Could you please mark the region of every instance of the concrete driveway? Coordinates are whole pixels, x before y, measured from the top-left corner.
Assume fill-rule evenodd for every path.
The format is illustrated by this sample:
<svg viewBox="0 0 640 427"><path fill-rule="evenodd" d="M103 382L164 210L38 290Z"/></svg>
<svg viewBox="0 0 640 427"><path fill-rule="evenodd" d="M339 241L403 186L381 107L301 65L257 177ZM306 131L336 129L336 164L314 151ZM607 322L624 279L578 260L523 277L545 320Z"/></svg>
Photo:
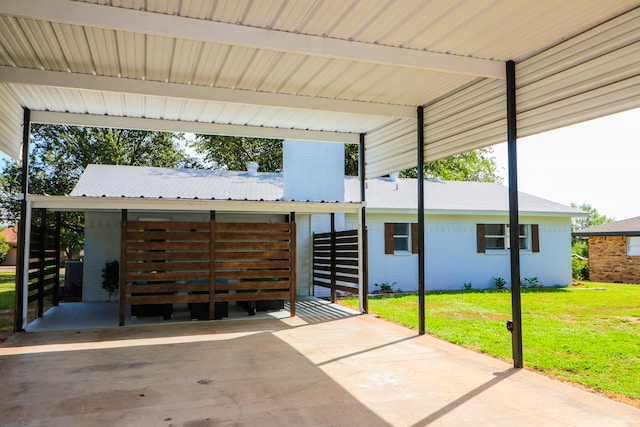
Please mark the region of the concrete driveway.
<svg viewBox="0 0 640 427"><path fill-rule="evenodd" d="M3 387L0 425L162 426L496 426L640 426L640 410L524 370L511 370L510 365L415 332L371 316L364 315L335 319L294 318L192 323L102 329L18 334L0 346L0 372Z"/></svg>

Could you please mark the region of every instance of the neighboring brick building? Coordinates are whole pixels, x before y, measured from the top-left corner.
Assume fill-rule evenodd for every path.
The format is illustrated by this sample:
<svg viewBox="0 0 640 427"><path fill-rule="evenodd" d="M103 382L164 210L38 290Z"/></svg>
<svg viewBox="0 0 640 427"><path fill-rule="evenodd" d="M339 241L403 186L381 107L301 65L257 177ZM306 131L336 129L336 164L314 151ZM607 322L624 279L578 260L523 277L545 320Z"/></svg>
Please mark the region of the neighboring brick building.
<svg viewBox="0 0 640 427"><path fill-rule="evenodd" d="M605 282L640 283L640 217L633 218L587 228L573 233L573 236L588 237L590 279L594 281Z"/></svg>

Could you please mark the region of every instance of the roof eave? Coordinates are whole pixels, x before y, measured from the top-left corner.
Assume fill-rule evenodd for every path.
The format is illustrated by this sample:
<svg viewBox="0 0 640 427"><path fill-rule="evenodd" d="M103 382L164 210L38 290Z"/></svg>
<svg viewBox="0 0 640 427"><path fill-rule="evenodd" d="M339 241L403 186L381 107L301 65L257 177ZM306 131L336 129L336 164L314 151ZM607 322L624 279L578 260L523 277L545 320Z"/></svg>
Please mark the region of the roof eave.
<svg viewBox="0 0 640 427"><path fill-rule="evenodd" d="M466 215L499 216L508 216L510 212L501 210L478 210L456 209L425 209L425 215ZM519 211L519 216L554 217L579 217L586 216L586 214L567 212L551 212L529 211ZM408 214L417 215L417 209L407 208L386 208L367 207L367 213L386 214Z"/></svg>
<svg viewBox="0 0 640 427"><path fill-rule="evenodd" d="M572 232L572 236L581 237L604 236L640 236L640 229L635 231L620 231L598 232L582 232L578 231Z"/></svg>
<svg viewBox="0 0 640 427"><path fill-rule="evenodd" d="M353 203L321 202L275 201L228 200L194 199L144 198L109 197L95 197L28 195L27 200L32 208L43 208L58 211L118 211L123 209L138 210L170 210L193 211L224 211L241 212L284 213L293 212L300 213L358 213L363 205L357 202Z"/></svg>

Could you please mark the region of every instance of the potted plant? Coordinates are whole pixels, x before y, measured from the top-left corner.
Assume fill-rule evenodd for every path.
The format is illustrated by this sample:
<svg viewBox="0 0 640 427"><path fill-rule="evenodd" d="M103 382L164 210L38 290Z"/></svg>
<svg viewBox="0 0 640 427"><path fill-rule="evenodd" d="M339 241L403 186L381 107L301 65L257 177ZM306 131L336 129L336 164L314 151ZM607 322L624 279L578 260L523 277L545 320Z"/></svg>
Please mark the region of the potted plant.
<svg viewBox="0 0 640 427"><path fill-rule="evenodd" d="M111 296L117 292L119 284L119 262L115 260L105 262L105 266L102 270L102 279L103 277L102 287L109 295L108 303L111 301Z"/></svg>

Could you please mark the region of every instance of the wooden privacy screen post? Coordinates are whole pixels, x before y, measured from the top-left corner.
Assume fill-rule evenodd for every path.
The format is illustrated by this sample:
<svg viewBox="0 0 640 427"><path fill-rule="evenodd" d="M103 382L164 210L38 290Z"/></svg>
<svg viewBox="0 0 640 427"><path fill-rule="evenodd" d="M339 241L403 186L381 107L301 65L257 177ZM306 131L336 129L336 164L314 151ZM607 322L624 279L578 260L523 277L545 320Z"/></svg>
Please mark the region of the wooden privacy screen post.
<svg viewBox="0 0 640 427"><path fill-rule="evenodd" d="M331 302L334 303L336 302L337 295L336 288L336 262L337 258L336 253L336 240L335 217L335 213L331 213L331 250Z"/></svg>
<svg viewBox="0 0 640 427"><path fill-rule="evenodd" d="M290 217L290 247L289 245L290 260L290 316L295 318L296 314L296 272L295 274L296 266L296 233L295 212L291 212Z"/></svg>
<svg viewBox="0 0 640 427"><path fill-rule="evenodd" d="M210 214L210 230L209 237L210 241L209 254L209 311L208 315L210 320L215 319L215 308L216 276L215 272L216 250L215 244L216 242L215 235L216 237L216 223L215 221L216 215L214 210Z"/></svg>
<svg viewBox="0 0 640 427"><path fill-rule="evenodd" d="M126 283L125 276L127 260L126 258L127 250L127 211L125 208L121 213L121 227L120 250L119 273L119 325L123 327L125 323L126 305Z"/></svg>

